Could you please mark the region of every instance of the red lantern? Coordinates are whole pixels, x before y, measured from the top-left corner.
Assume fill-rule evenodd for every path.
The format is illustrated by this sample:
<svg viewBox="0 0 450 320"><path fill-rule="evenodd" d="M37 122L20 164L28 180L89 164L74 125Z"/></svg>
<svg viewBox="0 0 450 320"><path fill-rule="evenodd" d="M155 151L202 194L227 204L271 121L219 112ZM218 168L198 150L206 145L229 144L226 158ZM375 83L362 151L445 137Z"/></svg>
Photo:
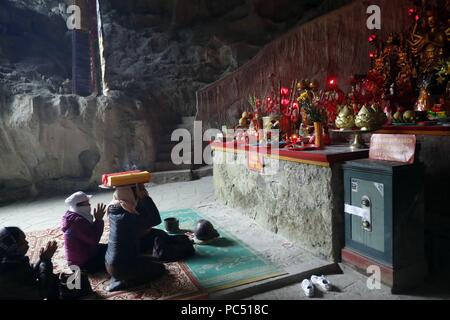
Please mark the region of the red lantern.
<svg viewBox="0 0 450 320"><path fill-rule="evenodd" d="M326 85L327 89L326 87L327 90L331 90L331 91L336 89L337 87L337 79L333 76L331 76L327 78L327 83L326 81L327 87Z"/></svg>
<svg viewBox="0 0 450 320"><path fill-rule="evenodd" d="M290 99L283 98L281 101L281 105L284 106L288 106L290 101L288 100Z"/></svg>
<svg viewBox="0 0 450 320"><path fill-rule="evenodd" d="M375 34L371 34L368 39L369 43L374 43L377 39L377 35Z"/></svg>
<svg viewBox="0 0 450 320"><path fill-rule="evenodd" d="M299 105L298 102L293 102L292 107L295 109L299 109Z"/></svg>
<svg viewBox="0 0 450 320"><path fill-rule="evenodd" d="M407 9L409 10L407 11L409 16L413 16L417 13L417 9L413 7Z"/></svg>
<svg viewBox="0 0 450 320"><path fill-rule="evenodd" d="M281 95L286 96L289 94L289 89L285 87L282 87L281 90Z"/></svg>

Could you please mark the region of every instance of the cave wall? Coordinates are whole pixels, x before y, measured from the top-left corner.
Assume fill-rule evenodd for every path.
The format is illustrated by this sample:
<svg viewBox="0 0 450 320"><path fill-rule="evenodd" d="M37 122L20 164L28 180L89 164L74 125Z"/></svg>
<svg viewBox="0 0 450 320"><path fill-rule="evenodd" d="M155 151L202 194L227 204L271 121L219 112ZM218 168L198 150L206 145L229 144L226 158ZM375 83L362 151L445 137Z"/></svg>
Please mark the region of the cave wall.
<svg viewBox="0 0 450 320"><path fill-rule="evenodd" d="M249 60L267 43L298 23L312 18L348 1L314 0L234 0L228 1L204 0L100 0L105 42L106 78L110 90L107 96L80 97L71 94L71 37L66 25L68 0L0 0L0 203L40 195L66 193L95 188L102 173L133 168L152 170L164 127L171 127L182 116L195 114L196 91L235 70Z"/></svg>
<svg viewBox="0 0 450 320"><path fill-rule="evenodd" d="M123 90L135 97L145 100L147 104L156 105L164 111L164 116L193 116L196 112L196 91L231 73L255 56L263 46L298 23L329 11L351 1L335 0L226 0L134 0L128 1L106 0L101 2L105 38L106 78L109 87L114 90Z"/></svg>
<svg viewBox="0 0 450 320"><path fill-rule="evenodd" d="M367 15L366 11L369 5L378 4L381 9L381 29L378 35L384 39L389 33L403 31L410 23L407 13L408 1L379 0L375 1L357 0L348 5L295 28L264 47L253 59L237 70L216 82L198 91L197 96L197 120L203 121L203 128L221 128L222 124L234 128L242 112L251 108L247 101L249 96L255 94L263 97L270 85L269 74L274 74L287 86L291 86L293 79L317 79L323 85L327 76L337 76L338 84L344 89L348 89L350 77L355 74L364 74L368 72L370 63L368 55L371 47L367 40L372 31L366 27Z"/></svg>
<svg viewBox="0 0 450 320"><path fill-rule="evenodd" d="M154 132L147 122L153 117L136 101L119 92L112 91L109 97L89 98L67 95L38 94L34 95L24 94L14 96L11 101L0 109L0 194L0 202L37 195L47 195L94 188L98 185L99 178L102 173L117 170L147 167L155 160Z"/></svg>

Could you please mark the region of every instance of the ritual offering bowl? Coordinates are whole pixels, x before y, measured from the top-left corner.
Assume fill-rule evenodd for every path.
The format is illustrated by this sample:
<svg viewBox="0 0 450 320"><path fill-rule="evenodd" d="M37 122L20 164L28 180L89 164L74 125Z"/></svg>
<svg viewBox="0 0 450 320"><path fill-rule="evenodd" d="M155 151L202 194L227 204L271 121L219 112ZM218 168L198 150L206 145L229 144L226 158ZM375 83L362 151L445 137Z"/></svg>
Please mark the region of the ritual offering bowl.
<svg viewBox="0 0 450 320"><path fill-rule="evenodd" d="M173 217L169 217L169 218L164 219L164 225L167 232L172 234L180 232L179 225L179 221L177 218Z"/></svg>

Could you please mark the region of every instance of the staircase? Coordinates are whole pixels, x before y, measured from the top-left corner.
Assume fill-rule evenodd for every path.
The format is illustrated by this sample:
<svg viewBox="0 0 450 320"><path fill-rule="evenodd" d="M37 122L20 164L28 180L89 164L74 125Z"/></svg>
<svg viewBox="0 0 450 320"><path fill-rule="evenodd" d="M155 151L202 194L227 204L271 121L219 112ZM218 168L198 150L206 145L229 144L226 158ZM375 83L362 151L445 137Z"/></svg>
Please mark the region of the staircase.
<svg viewBox="0 0 450 320"><path fill-rule="evenodd" d="M195 117L182 117L182 122L166 128L165 129L162 135L161 140L157 148L156 160L152 174L152 182L158 184L183 181L189 181L200 178L205 176L212 175L212 166L205 166L189 164L183 164L177 165L172 162L171 157L172 148L181 142L177 141L171 141L172 132L177 129L186 129L191 133L191 137L193 137L193 129ZM191 163L193 163L192 145L193 141L185 141L185 149L189 151L189 156L191 159Z"/></svg>

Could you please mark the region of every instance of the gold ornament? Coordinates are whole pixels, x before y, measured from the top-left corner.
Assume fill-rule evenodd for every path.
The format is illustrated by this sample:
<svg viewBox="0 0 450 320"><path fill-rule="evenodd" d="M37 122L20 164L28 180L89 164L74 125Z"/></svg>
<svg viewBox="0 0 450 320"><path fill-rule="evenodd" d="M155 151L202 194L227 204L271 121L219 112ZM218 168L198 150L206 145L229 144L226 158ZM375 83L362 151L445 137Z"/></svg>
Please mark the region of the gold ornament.
<svg viewBox="0 0 450 320"><path fill-rule="evenodd" d="M383 125L381 124L382 116L373 106L370 106L364 105L359 112L355 119L355 125L363 131L372 131L377 129L381 127Z"/></svg>
<svg viewBox="0 0 450 320"><path fill-rule="evenodd" d="M344 105L339 108L338 115L335 122L337 128L344 130L346 129L351 130L355 125L355 116L353 112L353 108L352 107L347 105Z"/></svg>

